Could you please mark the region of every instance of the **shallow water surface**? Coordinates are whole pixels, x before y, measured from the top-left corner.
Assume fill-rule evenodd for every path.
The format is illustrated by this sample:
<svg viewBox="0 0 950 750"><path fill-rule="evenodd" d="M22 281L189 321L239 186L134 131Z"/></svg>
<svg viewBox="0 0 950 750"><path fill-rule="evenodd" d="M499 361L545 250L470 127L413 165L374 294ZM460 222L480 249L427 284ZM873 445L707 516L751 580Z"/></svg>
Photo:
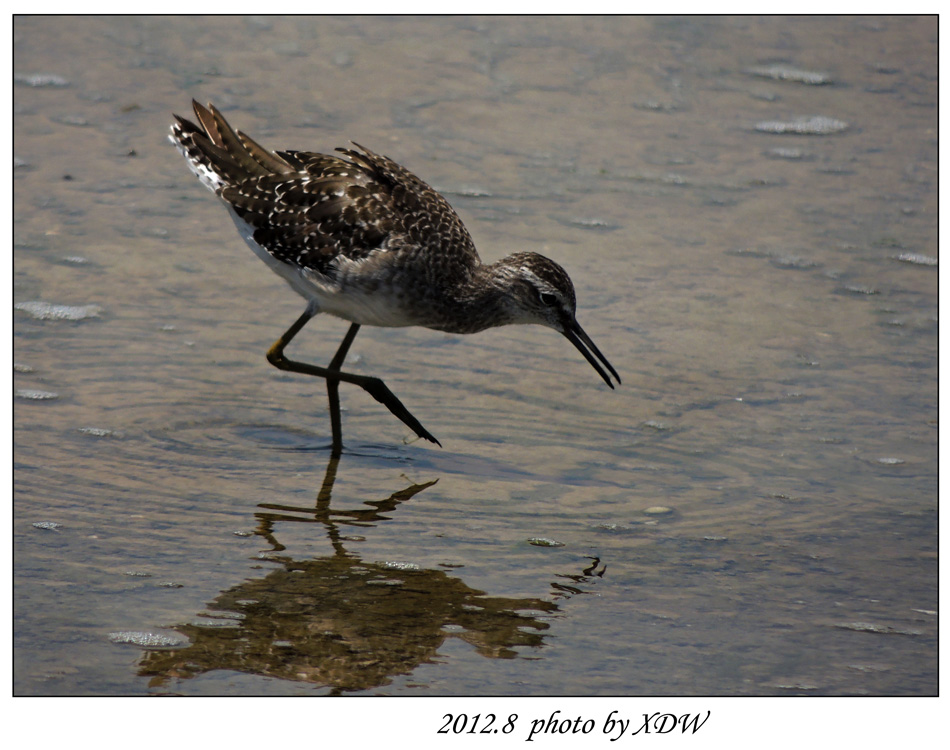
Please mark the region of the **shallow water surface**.
<svg viewBox="0 0 950 750"><path fill-rule="evenodd" d="M18 694L933 695L937 689L937 109L935 18L15 18L14 410L15 690ZM417 329L362 329L346 368L380 376L445 447L423 444L362 390L342 388L345 452L332 461L324 383L270 368L263 354L304 305L246 249L224 212L165 139L172 113L188 114L191 97L219 105L234 125L270 147L328 150L355 140L400 161L443 192L460 212L486 261L524 249L545 253L569 269L577 288L579 321L624 378L611 392L564 338L542 328L512 327L464 337ZM327 362L347 327L343 321L317 317L287 351L300 360Z"/></svg>

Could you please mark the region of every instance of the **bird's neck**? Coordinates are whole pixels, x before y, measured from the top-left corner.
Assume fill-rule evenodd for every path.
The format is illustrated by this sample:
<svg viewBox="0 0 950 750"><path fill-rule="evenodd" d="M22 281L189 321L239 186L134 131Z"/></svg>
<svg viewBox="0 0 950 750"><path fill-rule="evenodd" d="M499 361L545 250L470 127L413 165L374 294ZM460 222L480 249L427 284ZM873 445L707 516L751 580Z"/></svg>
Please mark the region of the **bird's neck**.
<svg viewBox="0 0 950 750"><path fill-rule="evenodd" d="M454 311L451 322L438 326L442 330L454 333L474 333L490 328L517 322L515 312L512 306L510 291L514 276L504 259L492 264L480 264L474 267L463 281L457 285L452 294Z"/></svg>

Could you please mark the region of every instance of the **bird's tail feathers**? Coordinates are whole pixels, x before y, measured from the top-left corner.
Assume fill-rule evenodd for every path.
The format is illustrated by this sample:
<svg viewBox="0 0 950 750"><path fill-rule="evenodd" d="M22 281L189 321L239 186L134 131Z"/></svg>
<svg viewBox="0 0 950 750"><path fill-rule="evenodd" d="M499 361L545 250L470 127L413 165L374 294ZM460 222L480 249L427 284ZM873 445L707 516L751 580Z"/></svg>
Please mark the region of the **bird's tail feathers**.
<svg viewBox="0 0 950 750"><path fill-rule="evenodd" d="M237 184L247 179L274 174L285 174L295 171L291 165L273 152L266 149L240 131L234 131L218 110L211 103L206 108L193 99L193 108L200 127L189 120L175 114L176 123L172 125L170 139L186 159L190 168L204 185L216 193L229 186Z"/></svg>

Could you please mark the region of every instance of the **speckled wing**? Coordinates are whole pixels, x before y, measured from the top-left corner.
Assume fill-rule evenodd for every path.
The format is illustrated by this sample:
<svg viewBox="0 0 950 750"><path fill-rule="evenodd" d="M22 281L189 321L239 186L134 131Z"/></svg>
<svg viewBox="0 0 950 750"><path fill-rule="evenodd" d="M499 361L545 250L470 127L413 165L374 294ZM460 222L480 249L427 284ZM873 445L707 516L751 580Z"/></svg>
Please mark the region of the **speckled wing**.
<svg viewBox="0 0 950 750"><path fill-rule="evenodd" d="M437 192L396 163L359 146L360 150L339 149L349 160L312 152L282 151L275 155L295 169L292 174L282 173L250 178L219 192L241 218L255 228L254 239L277 259L333 277L339 257L358 262L377 252L408 252L426 247L430 260L449 254L456 264L477 263L478 257L469 234L453 209ZM432 263L432 271L441 264Z"/></svg>
<svg viewBox="0 0 950 750"><path fill-rule="evenodd" d="M192 102L200 127L178 116L172 137L203 184L218 194L253 231L253 240L278 260L334 278L340 260L360 261L378 252L426 251L429 272L438 274L443 267L477 265L478 257L469 234L454 210L436 191L400 165L363 147L338 150L346 157L299 151L269 151L240 131L234 131L216 108Z"/></svg>
<svg viewBox="0 0 950 750"><path fill-rule="evenodd" d="M387 246L395 237L405 233L392 207L388 192L360 168L337 157L281 151L280 156L299 169L290 174L275 174L249 178L220 190L221 197L232 206L237 215L254 229L253 239L280 261L315 271L331 278L335 275L333 262L341 256L350 260L358 261ZM301 158L306 158L306 167L301 169Z"/></svg>
<svg viewBox="0 0 950 750"><path fill-rule="evenodd" d="M478 256L473 242L466 228L454 210L444 197L412 173L397 163L364 147L354 143L359 150L347 149L336 149L348 157L356 164L362 165L378 182L387 186L393 211L398 216L411 244L431 250L430 258L451 256L454 263L461 265L469 263L477 264Z"/></svg>

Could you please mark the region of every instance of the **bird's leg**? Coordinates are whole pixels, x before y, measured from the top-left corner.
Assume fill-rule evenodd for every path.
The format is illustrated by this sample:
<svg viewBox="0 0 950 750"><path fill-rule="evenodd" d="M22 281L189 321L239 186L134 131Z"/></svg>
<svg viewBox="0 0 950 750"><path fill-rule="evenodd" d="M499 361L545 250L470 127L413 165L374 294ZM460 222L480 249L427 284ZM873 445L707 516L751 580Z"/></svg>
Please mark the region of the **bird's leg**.
<svg viewBox="0 0 950 750"><path fill-rule="evenodd" d="M340 381L358 385L379 402L386 406L391 412L420 437L442 446L405 407L379 378L342 372L339 368L359 328L356 323L351 326L332 361L330 367L323 367L291 360L284 357L283 350L310 319L318 313L320 309L313 305L308 305L307 309L267 352L267 358L270 363L281 370L322 377L327 380L331 411L331 424L334 428L333 433L334 450L338 450L340 444L339 415L339 399L336 390ZM336 425L333 413L334 399L336 400Z"/></svg>
<svg viewBox="0 0 950 750"><path fill-rule="evenodd" d="M342 450L342 441L341 418L339 394L339 380L332 378L327 378L327 387L332 436L332 447L331 452L333 456L338 456ZM343 362L354 339L360 328L360 324L352 323L327 369L333 372L339 372Z"/></svg>

